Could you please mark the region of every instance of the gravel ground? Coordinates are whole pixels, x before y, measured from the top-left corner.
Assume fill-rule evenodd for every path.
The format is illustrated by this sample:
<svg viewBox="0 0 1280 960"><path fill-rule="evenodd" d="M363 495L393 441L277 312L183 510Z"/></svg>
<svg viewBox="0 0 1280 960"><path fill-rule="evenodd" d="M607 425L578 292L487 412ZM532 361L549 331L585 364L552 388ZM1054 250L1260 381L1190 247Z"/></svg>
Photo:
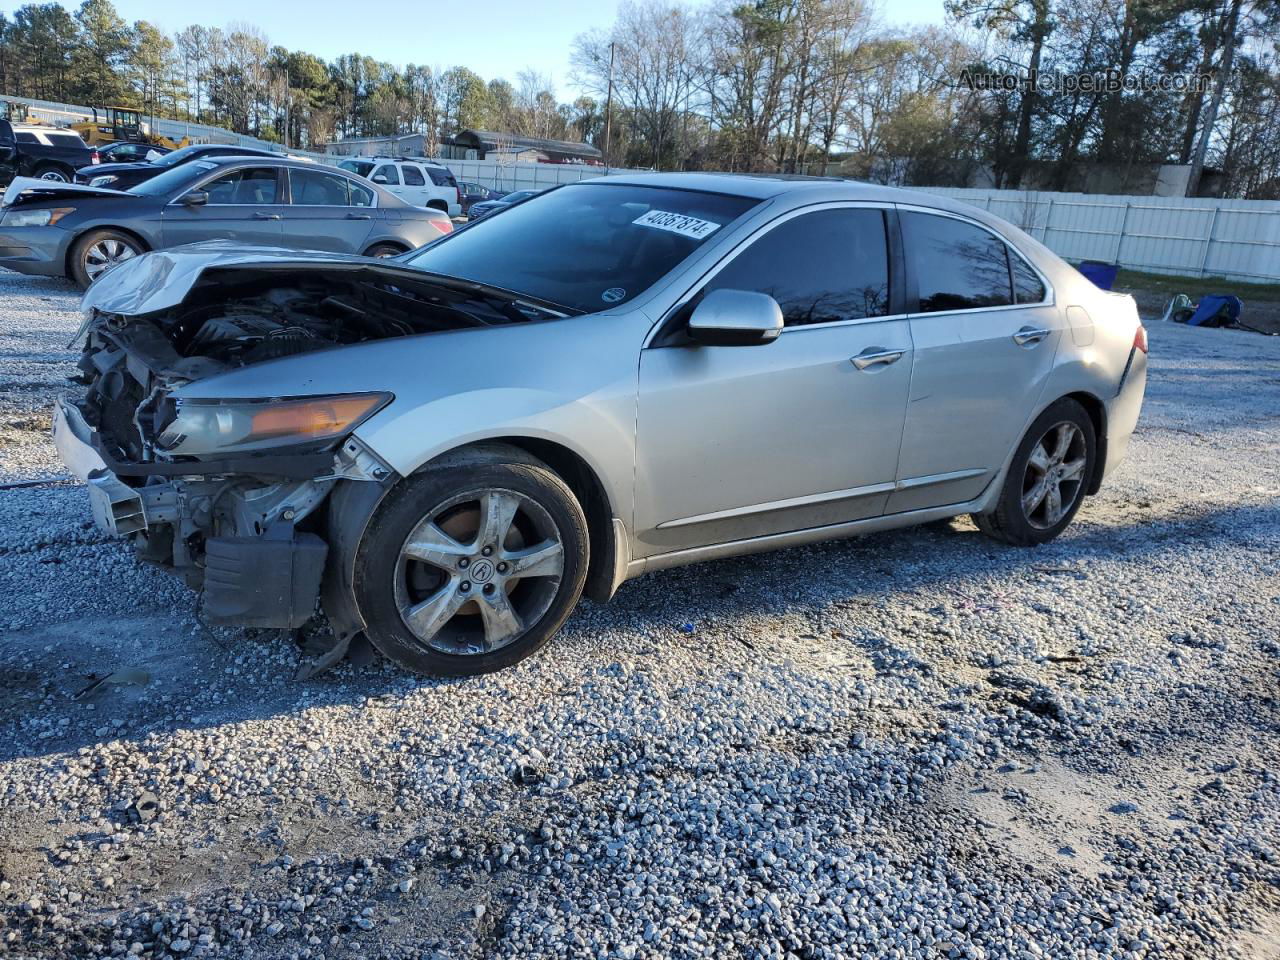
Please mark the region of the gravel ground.
<svg viewBox="0 0 1280 960"><path fill-rule="evenodd" d="M294 683L297 649L280 635L201 630L189 593L92 530L82 490L59 469L47 436L49 402L72 363L63 346L77 323L74 293L61 283L0 274L0 910L0 953L18 957L966 957L1280 957L1280 341L1238 332L1154 325L1147 406L1128 461L1058 542L1031 552L985 540L967 520L656 574L626 585L607 608L586 603L543 655L497 675L462 681L424 681L377 662ZM91 676L112 678L77 699Z"/></svg>

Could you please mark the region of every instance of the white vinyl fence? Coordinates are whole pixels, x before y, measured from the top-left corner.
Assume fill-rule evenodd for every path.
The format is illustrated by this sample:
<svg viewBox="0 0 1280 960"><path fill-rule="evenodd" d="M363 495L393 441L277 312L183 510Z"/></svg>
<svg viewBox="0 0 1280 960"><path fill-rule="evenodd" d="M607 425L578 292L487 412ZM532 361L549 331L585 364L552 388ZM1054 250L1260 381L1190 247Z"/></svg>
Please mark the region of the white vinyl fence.
<svg viewBox="0 0 1280 960"><path fill-rule="evenodd" d="M1239 200L1098 195L1069 193L929 187L920 189L971 203L1016 224L1067 260L1096 260L1146 272L1224 277L1246 281L1280 281L1280 202Z"/></svg>
<svg viewBox="0 0 1280 960"><path fill-rule="evenodd" d="M466 160L447 159L440 161L448 166L458 180L475 182L494 189L507 191L543 189L552 186L613 174L640 172L616 167L610 168L580 164L505 163L491 160Z"/></svg>

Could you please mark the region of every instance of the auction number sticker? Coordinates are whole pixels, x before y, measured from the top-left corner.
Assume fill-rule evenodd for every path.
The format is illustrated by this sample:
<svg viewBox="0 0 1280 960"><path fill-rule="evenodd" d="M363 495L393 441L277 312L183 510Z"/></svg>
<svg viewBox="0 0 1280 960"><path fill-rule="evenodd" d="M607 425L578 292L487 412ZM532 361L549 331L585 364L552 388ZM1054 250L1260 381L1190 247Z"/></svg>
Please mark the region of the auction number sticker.
<svg viewBox="0 0 1280 960"><path fill-rule="evenodd" d="M651 210L633 221L633 224L664 230L695 239L703 239L719 228L721 224L675 213L658 210Z"/></svg>

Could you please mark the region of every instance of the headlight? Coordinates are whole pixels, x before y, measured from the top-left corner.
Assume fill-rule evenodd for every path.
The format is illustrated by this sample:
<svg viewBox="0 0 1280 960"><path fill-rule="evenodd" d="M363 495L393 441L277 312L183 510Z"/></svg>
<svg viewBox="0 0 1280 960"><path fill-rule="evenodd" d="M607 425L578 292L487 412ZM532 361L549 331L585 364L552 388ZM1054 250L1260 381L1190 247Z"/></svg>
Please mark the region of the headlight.
<svg viewBox="0 0 1280 960"><path fill-rule="evenodd" d="M157 447L172 455L205 455L256 451L283 446L317 443L342 438L393 398L390 393L365 393L277 400L177 401L177 413L157 438Z"/></svg>
<svg viewBox="0 0 1280 960"><path fill-rule="evenodd" d="M90 179L88 185L94 187L104 187L118 180L118 175L102 175Z"/></svg>
<svg viewBox="0 0 1280 960"><path fill-rule="evenodd" d="M0 220L1 225L11 227L54 225L65 216L73 212L75 208L65 207L63 208L29 209L13 208L6 210Z"/></svg>

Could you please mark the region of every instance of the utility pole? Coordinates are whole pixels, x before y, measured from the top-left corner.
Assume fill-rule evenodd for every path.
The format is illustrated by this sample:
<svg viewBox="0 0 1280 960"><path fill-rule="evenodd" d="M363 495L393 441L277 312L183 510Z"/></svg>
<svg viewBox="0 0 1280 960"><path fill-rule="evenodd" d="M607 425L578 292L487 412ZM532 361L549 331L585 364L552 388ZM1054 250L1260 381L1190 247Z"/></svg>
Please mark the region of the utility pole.
<svg viewBox="0 0 1280 960"><path fill-rule="evenodd" d="M605 148L604 154L607 169L610 164L611 140L611 106L613 87L613 78L615 43L611 41L609 45L609 62L607 86L606 111Z"/></svg>

